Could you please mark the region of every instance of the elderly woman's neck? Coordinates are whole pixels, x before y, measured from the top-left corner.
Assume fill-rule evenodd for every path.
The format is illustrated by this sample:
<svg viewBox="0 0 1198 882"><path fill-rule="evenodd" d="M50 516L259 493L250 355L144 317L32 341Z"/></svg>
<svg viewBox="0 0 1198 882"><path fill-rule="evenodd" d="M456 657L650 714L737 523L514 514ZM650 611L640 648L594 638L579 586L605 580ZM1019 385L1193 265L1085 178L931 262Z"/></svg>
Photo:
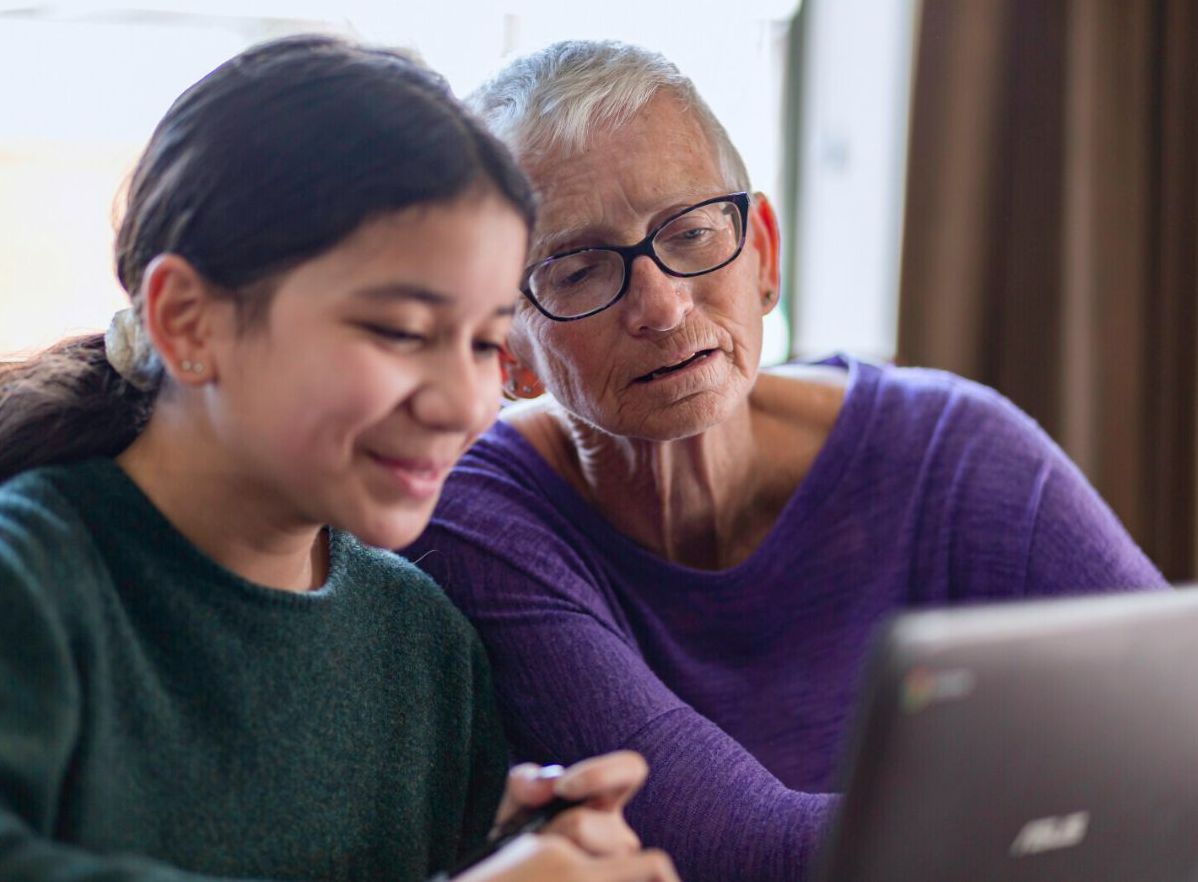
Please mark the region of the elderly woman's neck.
<svg viewBox="0 0 1198 882"><path fill-rule="evenodd" d="M553 404L538 403L510 412L504 417L580 495L622 533L664 559L703 569L724 569L740 563L758 548L816 459L839 413L846 387L844 371L806 368L759 375L752 393L729 418L702 434L672 442L647 442L603 433Z"/></svg>
<svg viewBox="0 0 1198 882"><path fill-rule="evenodd" d="M568 415L558 414L574 457L573 467L566 470L568 480L617 528L644 547L668 560L703 569L720 569L737 564L751 553L772 523L775 509L762 501L768 454L762 451L755 414L746 400L734 415L705 432L682 439L662 442L612 436Z"/></svg>

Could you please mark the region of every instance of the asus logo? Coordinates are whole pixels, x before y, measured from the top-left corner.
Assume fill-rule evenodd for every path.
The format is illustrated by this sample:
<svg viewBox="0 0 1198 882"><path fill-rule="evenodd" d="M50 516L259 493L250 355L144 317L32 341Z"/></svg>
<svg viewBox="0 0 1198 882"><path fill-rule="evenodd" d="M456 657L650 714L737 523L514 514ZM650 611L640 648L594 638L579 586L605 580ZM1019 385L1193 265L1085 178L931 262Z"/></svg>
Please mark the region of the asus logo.
<svg viewBox="0 0 1198 882"><path fill-rule="evenodd" d="M1015 838L1009 849L1011 855L1015 857L1023 857L1049 851L1078 846L1083 840L1087 832L1090 818L1089 812L1081 811L1066 815L1034 819L1026 823Z"/></svg>

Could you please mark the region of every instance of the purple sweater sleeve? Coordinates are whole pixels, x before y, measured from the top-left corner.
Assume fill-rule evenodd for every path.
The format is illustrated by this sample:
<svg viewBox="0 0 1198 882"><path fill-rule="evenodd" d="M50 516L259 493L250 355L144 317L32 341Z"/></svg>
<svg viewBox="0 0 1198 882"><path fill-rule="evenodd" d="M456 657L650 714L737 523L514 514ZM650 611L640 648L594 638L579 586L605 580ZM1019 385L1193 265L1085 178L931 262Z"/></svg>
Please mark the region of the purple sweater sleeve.
<svg viewBox="0 0 1198 882"><path fill-rule="evenodd" d="M926 460L936 480L950 488L944 491L922 490L915 497L925 511L938 511L941 518L939 541L912 544L946 554L943 571L952 575L940 601L1069 595L1166 587L1163 576L1128 534L1121 522L1076 466L1037 423L992 389L929 372L949 390L933 441L944 449Z"/></svg>
<svg viewBox="0 0 1198 882"><path fill-rule="evenodd" d="M583 561L549 531L544 533L524 518L505 519L501 493L489 500L474 499L497 515L484 530L496 530L485 543L468 542L461 534L451 540L452 553L440 552L445 530L471 529L439 521L420 541L418 563L443 584L479 627L491 657L511 739L521 759L568 763L618 748L642 752L652 769L647 785L628 807L629 819L646 844L670 851L687 882L726 882L734 879L795 880L809 862L836 796L795 792L784 786L736 741L677 697L655 675L620 626L618 612L602 600L602 590L582 574Z"/></svg>
<svg viewBox="0 0 1198 882"><path fill-rule="evenodd" d="M1045 471L1028 553L1024 593L1033 596L1053 593L1054 587L1066 584L1078 593L1095 593L1116 590L1161 588L1167 584L1155 566L1130 538L1119 520L1072 463L1062 455L1054 467Z"/></svg>

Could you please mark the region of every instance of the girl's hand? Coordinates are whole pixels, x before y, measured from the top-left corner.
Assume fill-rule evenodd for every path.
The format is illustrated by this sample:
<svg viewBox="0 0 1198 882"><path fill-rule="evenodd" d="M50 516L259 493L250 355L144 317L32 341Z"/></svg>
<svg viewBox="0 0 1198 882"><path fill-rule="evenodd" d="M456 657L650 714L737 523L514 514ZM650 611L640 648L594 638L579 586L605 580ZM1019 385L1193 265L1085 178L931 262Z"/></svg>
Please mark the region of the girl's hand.
<svg viewBox="0 0 1198 882"><path fill-rule="evenodd" d="M630 751L621 751L586 760L565 769L524 764L513 768L509 774L507 787L497 815L497 824L501 824L520 808L541 806L555 796L584 801L583 805L564 812L549 823L543 830L565 838L592 856L632 855L640 850L640 840L623 819L622 809L644 782L648 766L640 755Z"/></svg>
<svg viewBox="0 0 1198 882"><path fill-rule="evenodd" d="M559 834L526 834L515 840L492 857L456 878L452 882L679 882L671 862L663 852L653 850L603 856L589 855Z"/></svg>

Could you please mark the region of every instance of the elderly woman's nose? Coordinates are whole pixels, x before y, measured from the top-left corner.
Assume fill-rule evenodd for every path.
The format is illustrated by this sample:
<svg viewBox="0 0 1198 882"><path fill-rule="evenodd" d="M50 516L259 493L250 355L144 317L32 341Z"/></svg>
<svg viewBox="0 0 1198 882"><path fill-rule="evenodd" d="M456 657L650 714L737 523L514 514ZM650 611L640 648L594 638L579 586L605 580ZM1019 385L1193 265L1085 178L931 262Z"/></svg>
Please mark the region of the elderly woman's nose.
<svg viewBox="0 0 1198 882"><path fill-rule="evenodd" d="M626 304L624 316L629 330L634 333L672 330L680 325L694 305L689 286L683 280L666 274L646 255L633 260L630 272L629 289L625 296Z"/></svg>

